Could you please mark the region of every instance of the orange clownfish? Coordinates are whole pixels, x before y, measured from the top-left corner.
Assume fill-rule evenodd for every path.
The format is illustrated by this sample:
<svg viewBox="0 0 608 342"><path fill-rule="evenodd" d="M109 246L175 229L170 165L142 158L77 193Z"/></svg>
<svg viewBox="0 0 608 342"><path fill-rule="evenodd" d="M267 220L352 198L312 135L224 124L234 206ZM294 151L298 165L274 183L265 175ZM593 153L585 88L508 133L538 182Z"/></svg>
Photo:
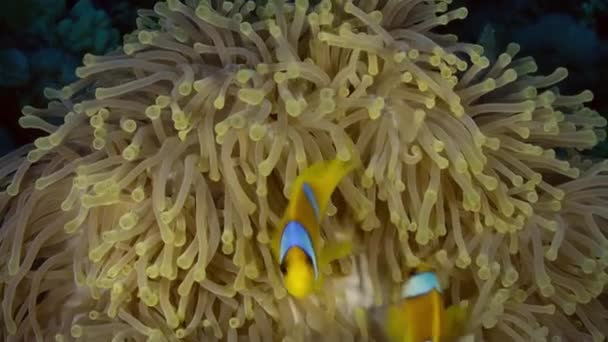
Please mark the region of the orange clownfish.
<svg viewBox="0 0 608 342"><path fill-rule="evenodd" d="M391 342L440 342L453 341L463 335L468 315L467 306L453 305L446 309L442 297L442 290L436 273L427 265L421 265L413 272L402 288L402 300L398 303L394 304L389 307L385 317L385 327L388 338Z"/></svg>
<svg viewBox="0 0 608 342"><path fill-rule="evenodd" d="M335 160L318 162L305 169L293 182L289 202L283 216L273 237L273 249L277 255L279 264L283 275L285 286L289 294L297 298L302 298L308 295L319 285L321 277L320 272L320 266L349 254L352 248L351 242L341 243L325 247L320 252L319 248L321 241L320 224L325 214L327 205L333 192L343 178L356 167L356 163L351 161L345 161Z"/></svg>

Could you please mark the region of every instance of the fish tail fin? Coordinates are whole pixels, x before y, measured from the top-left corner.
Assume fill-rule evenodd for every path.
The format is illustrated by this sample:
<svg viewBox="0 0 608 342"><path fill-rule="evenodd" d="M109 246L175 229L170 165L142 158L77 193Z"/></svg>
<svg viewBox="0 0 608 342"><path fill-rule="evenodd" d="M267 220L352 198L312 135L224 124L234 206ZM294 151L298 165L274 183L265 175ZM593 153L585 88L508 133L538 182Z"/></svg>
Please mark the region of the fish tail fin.
<svg viewBox="0 0 608 342"><path fill-rule="evenodd" d="M336 159L328 161L321 161L312 165L303 171L294 182L292 189L301 188L305 182L313 189L318 207L319 211L319 218L324 216L329 201L331 196L342 179L358 165L358 159L347 161L343 161Z"/></svg>
<svg viewBox="0 0 608 342"><path fill-rule="evenodd" d="M448 342L455 341L459 337L463 336L465 332L468 319L469 315L469 307L468 302L464 301L465 302L459 304L455 304L446 309L445 314L444 337L441 342Z"/></svg>

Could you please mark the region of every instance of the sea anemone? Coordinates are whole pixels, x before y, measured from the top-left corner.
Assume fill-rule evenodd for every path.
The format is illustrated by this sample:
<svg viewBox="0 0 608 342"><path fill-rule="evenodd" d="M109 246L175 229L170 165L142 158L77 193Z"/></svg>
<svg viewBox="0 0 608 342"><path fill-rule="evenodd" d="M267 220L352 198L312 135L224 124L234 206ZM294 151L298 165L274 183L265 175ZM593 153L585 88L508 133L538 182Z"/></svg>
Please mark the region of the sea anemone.
<svg viewBox="0 0 608 342"><path fill-rule="evenodd" d="M434 28L468 16L465 7L447 12L450 1L395 0L323 1L313 7L307 0L286 2L167 0L139 13L136 30L125 37L122 50L103 56L86 55L76 72L79 80L59 90L47 89L48 109L24 108L20 125L49 133L0 160L0 255L1 339L6 340L162 340L293 341L319 336L331 341L360 339L365 329L350 307L383 305L395 300L407 270L423 260L435 264L441 277L449 303L470 302L469 334L485 341L602 338L608 334L604 321L608 313L599 298L608 279L608 242L603 227L608 216L608 163L583 161L576 153L604 139L605 119L583 105L593 98L589 90L569 97L553 86L568 76L563 67L548 76L537 76L534 59L518 56L519 46L511 43L493 64L484 56L482 46L459 42L455 35L432 32ZM322 270L328 280L318 295L299 302L288 297L268 243L289 196L294 177L315 160L360 158L364 166L342 181L322 225L326 240L353 239L357 255ZM335 286L358 269L358 259L369 265L359 280L371 283L371 298L364 303L350 303Z"/></svg>

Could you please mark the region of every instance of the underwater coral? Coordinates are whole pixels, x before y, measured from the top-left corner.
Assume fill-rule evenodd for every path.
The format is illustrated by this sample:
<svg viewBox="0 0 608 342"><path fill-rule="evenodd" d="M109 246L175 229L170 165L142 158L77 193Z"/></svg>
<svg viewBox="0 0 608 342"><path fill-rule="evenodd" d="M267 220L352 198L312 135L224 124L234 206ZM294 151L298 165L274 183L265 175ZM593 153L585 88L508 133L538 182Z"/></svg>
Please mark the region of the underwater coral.
<svg viewBox="0 0 608 342"><path fill-rule="evenodd" d="M66 1L62 0L25 0L7 2L0 14L0 87L1 96L9 89L14 91L18 102L22 104L45 104L42 95L44 87L57 87L73 82L78 78L73 73L85 52L100 54L104 54L119 47L120 34L112 25L112 20L104 10L97 8L91 0Z"/></svg>
<svg viewBox="0 0 608 342"><path fill-rule="evenodd" d="M158 2L152 10L140 10L136 30L126 37L121 50L102 55L86 54L74 83L44 92L50 102L47 108L24 107L20 124L48 134L0 159L0 315L2 340L167 341L242 341L361 340L366 328L353 311L395 302L409 270L425 260L436 268L449 303L469 303L471 314L466 328L469 339L490 341L603 340L608 333L605 304L599 299L608 280L608 243L605 228L608 217L608 162L583 159L579 153L605 139L606 119L584 105L594 98L589 90L574 95L562 94L557 85L569 75L564 67L542 76L533 58L520 55L520 46L512 43L491 62L480 45L457 41L457 37L434 29L467 16L466 8L448 9L450 0L324 0L313 7L307 0L284 2L170 0ZM321 270L327 279L319 294L298 301L288 296L269 243L298 173L314 162L330 158L363 162L339 185L322 226L325 243L351 238L355 254ZM352 284L366 283L366 293L358 293Z"/></svg>

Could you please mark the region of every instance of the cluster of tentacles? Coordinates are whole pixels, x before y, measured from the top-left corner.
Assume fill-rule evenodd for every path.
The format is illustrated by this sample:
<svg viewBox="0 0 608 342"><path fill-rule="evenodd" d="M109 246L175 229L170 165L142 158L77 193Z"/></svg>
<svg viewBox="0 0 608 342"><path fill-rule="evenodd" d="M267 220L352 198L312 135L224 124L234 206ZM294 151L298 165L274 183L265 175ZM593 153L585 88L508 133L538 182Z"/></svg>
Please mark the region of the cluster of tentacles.
<svg viewBox="0 0 608 342"><path fill-rule="evenodd" d="M466 8L448 11L448 0L324 0L312 7L307 0L281 1L167 0L139 13L136 31L126 36L122 50L105 56L86 55L76 74L81 79L61 89L46 89L45 94L51 101L46 109L24 108L20 125L49 133L0 160L0 340L76 340L297 341L319 336L331 341L360 340L362 328L350 309L382 305L396 300L407 270L423 260L437 266L449 303L469 302L472 310L467 332L486 341L575 340L602 340L608 333L604 322L608 313L600 298L607 280L608 163L583 161L577 153L604 139L605 119L584 106L593 94L563 95L555 85L568 76L563 67L548 76L538 76L533 58L518 56L519 47L513 43L494 62L485 57L481 46L460 42L455 35L433 33L433 28L467 16ZM314 161L359 158L364 165L341 183L323 223L325 239L354 238L358 255L323 270L328 280L320 294L299 302L288 297L268 243L298 173ZM357 270L361 259L368 269L357 281L369 282L371 291L358 302L335 285Z"/></svg>

